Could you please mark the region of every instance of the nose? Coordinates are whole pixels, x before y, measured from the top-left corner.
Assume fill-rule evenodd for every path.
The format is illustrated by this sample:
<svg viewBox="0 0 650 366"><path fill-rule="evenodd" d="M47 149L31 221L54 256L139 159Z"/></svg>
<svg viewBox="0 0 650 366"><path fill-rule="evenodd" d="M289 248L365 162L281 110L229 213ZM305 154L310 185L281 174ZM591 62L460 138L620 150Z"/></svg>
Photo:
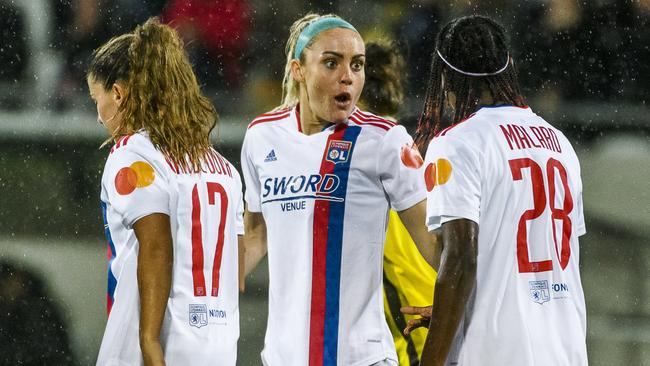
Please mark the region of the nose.
<svg viewBox="0 0 650 366"><path fill-rule="evenodd" d="M342 74L340 80L341 83L345 85L351 85L353 81L352 76L352 71L350 66L349 65L343 67Z"/></svg>

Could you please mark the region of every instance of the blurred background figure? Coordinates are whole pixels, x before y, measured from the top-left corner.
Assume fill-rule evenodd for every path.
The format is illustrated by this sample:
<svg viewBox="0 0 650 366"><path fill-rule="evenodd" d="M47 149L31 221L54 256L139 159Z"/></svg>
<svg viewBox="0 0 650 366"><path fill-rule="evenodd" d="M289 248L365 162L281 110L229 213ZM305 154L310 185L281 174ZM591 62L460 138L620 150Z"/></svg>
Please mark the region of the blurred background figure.
<svg viewBox="0 0 650 366"><path fill-rule="evenodd" d="M60 110L79 106L74 104L86 94L85 75L88 61L93 50L113 36L130 30L153 15L159 14L167 0L49 0L54 17L53 22L56 31L52 33L52 41L54 47L60 55L62 63L59 77L58 88L53 97L53 107Z"/></svg>
<svg viewBox="0 0 650 366"><path fill-rule="evenodd" d="M13 110L19 107L21 102L20 96L11 92L20 86L26 76L28 55L26 37L26 27L24 13L21 9L13 5L13 2L6 0L0 0L0 46L0 79L0 107Z"/></svg>
<svg viewBox="0 0 650 366"><path fill-rule="evenodd" d="M215 88L221 91L238 90L242 86L248 48L248 38L250 30L250 6L246 0L169 0L164 10L162 20L177 29L187 45L189 54L199 78L207 87Z"/></svg>
<svg viewBox="0 0 650 366"><path fill-rule="evenodd" d="M63 320L58 306L51 297L41 277L22 265L0 259L0 315L0 365L24 365L28 366L49 365L75 365L68 337L67 327Z"/></svg>

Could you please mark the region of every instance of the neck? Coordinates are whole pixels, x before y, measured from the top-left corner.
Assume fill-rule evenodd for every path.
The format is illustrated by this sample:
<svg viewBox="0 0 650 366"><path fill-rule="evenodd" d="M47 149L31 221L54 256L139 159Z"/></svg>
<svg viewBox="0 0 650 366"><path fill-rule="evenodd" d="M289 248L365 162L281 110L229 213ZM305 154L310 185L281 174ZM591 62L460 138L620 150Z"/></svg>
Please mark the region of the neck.
<svg viewBox="0 0 650 366"><path fill-rule="evenodd" d="M329 122L321 119L316 116L309 107L308 102L304 102L299 104L299 111L300 123L302 132L306 135L311 135L322 131L323 129Z"/></svg>

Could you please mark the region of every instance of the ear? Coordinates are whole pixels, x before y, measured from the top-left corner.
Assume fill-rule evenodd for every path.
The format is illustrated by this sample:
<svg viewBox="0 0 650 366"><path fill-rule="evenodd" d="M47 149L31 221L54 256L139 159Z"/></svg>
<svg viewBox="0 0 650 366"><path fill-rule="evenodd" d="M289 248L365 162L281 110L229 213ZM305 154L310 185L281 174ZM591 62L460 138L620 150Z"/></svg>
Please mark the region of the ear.
<svg viewBox="0 0 650 366"><path fill-rule="evenodd" d="M119 83L114 83L111 89L113 96L112 94L113 99L117 105L119 105L124 101L126 94L126 90L125 86L121 83L117 82Z"/></svg>
<svg viewBox="0 0 650 366"><path fill-rule="evenodd" d="M298 60L294 59L293 59L290 64L292 76L294 80L298 82L302 82L305 80L302 69L302 66Z"/></svg>

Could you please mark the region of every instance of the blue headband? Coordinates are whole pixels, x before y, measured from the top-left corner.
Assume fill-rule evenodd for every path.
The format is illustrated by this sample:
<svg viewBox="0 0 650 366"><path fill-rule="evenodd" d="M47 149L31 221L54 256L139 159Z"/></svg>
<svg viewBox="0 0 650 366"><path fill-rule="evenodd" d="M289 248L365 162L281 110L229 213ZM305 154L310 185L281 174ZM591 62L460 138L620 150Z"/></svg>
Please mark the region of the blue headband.
<svg viewBox="0 0 650 366"><path fill-rule="evenodd" d="M300 34L296 43L294 54L294 59L299 59L304 49L311 40L319 34L324 31L336 28L343 28L350 29L358 33L356 29L351 24L340 18L334 17L327 17L316 20L303 29Z"/></svg>

